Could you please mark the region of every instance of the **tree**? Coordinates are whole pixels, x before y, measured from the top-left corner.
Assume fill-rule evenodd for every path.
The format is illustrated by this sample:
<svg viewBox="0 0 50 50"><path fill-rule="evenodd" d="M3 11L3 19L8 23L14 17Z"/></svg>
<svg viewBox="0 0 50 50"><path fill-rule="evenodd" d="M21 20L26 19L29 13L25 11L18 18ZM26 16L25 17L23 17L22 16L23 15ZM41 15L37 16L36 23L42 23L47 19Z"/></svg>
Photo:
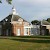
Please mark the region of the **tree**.
<svg viewBox="0 0 50 50"><path fill-rule="evenodd" d="M50 18L48 18L47 21L50 22Z"/></svg>
<svg viewBox="0 0 50 50"><path fill-rule="evenodd" d="M39 25L40 23L40 21L36 20L32 21L31 23L35 25Z"/></svg>
<svg viewBox="0 0 50 50"><path fill-rule="evenodd" d="M10 4L12 3L12 0L6 0L7 3ZM0 3L2 3L2 0L0 0Z"/></svg>

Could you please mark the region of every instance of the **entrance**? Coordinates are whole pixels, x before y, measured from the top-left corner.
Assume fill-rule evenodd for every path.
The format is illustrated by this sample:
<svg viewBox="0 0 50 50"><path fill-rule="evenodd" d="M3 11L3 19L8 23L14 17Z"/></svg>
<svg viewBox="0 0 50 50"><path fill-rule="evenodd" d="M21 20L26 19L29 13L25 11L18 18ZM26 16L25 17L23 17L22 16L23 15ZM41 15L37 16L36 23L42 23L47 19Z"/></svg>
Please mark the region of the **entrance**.
<svg viewBox="0 0 50 50"><path fill-rule="evenodd" d="M28 29L26 28L24 28L24 34L25 36L28 35Z"/></svg>
<svg viewBox="0 0 50 50"><path fill-rule="evenodd" d="M17 29L17 36L20 36L20 29Z"/></svg>

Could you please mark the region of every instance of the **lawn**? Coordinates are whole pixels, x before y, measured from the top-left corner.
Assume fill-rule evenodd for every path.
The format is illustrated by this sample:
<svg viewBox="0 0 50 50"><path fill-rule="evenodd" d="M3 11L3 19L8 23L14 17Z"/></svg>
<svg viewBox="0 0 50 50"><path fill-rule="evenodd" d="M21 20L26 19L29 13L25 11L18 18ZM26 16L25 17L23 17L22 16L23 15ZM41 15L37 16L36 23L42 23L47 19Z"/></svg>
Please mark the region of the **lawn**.
<svg viewBox="0 0 50 50"><path fill-rule="evenodd" d="M50 36L22 36L12 37L8 37L0 36L0 50L50 50Z"/></svg>

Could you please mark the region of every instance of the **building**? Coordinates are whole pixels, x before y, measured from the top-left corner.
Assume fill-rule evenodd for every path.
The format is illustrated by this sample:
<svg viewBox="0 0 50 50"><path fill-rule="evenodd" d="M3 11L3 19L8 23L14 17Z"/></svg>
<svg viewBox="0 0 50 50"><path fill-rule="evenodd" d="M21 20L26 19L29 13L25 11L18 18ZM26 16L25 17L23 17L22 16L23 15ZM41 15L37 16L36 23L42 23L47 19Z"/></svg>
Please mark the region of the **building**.
<svg viewBox="0 0 50 50"><path fill-rule="evenodd" d="M37 35L50 35L50 23L46 21L43 20L41 23L41 26L40 24L38 25L32 25L24 19L19 16L17 12L16 14L16 10L13 6L12 11L12 13L10 14L5 18L1 21L0 22L0 35L3 36L24 36Z"/></svg>
<svg viewBox="0 0 50 50"><path fill-rule="evenodd" d="M40 35L40 25L32 25L31 27L31 31L30 35L36 35L34 36L39 35Z"/></svg>
<svg viewBox="0 0 50 50"><path fill-rule="evenodd" d="M41 31L40 35L50 35L50 23L45 20L42 20L41 23Z"/></svg>
<svg viewBox="0 0 50 50"><path fill-rule="evenodd" d="M39 23L41 24L36 25L32 25L31 30L31 35L50 35L50 23L45 20L43 20Z"/></svg>
<svg viewBox="0 0 50 50"><path fill-rule="evenodd" d="M13 6L12 11L12 13L10 14L5 18L1 21L0 22L0 35L5 36L29 36L30 34L31 27L29 22L28 22L24 19L19 16L17 12L16 14L16 10Z"/></svg>

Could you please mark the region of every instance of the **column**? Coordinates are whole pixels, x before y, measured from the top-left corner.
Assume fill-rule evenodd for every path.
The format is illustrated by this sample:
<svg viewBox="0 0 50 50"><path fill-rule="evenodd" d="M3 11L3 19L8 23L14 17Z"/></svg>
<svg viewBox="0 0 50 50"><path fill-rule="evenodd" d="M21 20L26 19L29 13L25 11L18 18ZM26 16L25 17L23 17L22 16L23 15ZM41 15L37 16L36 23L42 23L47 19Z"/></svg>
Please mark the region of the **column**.
<svg viewBox="0 0 50 50"><path fill-rule="evenodd" d="M28 35L30 35L30 29L28 27Z"/></svg>

